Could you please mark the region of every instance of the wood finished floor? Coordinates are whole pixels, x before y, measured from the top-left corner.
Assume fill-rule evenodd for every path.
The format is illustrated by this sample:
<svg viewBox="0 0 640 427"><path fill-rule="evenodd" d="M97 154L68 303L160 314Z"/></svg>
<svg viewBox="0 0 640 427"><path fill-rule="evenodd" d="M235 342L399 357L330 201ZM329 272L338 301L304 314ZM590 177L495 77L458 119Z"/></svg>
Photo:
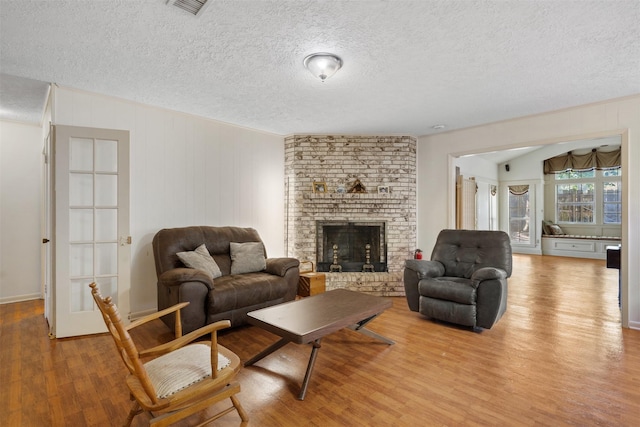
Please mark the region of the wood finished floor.
<svg viewBox="0 0 640 427"><path fill-rule="evenodd" d="M509 282L508 311L494 328L480 333L429 320L408 310L404 298L394 298L394 306L369 325L371 329L396 341L392 347L346 329L324 339L305 401L296 400L311 348L290 344L237 375L243 391L238 395L254 426L592 426L637 426L640 419L640 331L621 329L617 298L617 270L605 269L605 261L540 256L514 255L514 274ZM108 335L55 340L48 340L42 300L0 305L0 426L118 426L125 418L130 405L124 381L125 370ZM219 341L245 360L278 338L255 327L244 327L223 333ZM134 337L143 348L171 339L170 331L159 321L142 327ZM216 426L241 426L239 415L232 413L212 423ZM201 416L196 415L180 426L196 425ZM139 415L133 425L144 426L146 419Z"/></svg>

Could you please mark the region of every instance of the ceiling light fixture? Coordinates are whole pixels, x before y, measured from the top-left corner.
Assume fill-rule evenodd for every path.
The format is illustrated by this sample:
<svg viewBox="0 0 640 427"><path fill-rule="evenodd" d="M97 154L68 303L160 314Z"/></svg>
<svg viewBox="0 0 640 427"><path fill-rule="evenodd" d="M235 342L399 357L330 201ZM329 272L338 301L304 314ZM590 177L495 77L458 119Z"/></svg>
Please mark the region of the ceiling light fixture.
<svg viewBox="0 0 640 427"><path fill-rule="evenodd" d="M342 60L338 56L328 53L315 53L306 57L303 62L305 67L315 76L319 78L323 82L337 72L342 66Z"/></svg>
<svg viewBox="0 0 640 427"><path fill-rule="evenodd" d="M198 17L208 4L208 0L167 0L165 4L175 6Z"/></svg>
<svg viewBox="0 0 640 427"><path fill-rule="evenodd" d="M442 124L438 124L431 127L435 130L440 130L446 128L446 125Z"/></svg>

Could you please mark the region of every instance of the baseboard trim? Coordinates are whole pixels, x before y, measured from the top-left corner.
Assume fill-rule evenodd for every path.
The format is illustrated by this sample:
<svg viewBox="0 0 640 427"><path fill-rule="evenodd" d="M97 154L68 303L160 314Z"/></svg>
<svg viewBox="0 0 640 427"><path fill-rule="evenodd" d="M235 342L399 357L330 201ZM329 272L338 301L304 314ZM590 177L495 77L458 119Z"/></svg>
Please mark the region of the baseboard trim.
<svg viewBox="0 0 640 427"><path fill-rule="evenodd" d="M542 250L538 247L532 247L512 246L512 252L514 253L521 254L538 255L542 255Z"/></svg>
<svg viewBox="0 0 640 427"><path fill-rule="evenodd" d="M39 299L43 299L43 296L39 293L35 294L28 294L9 297L6 297L0 298L0 305L27 301Z"/></svg>
<svg viewBox="0 0 640 427"><path fill-rule="evenodd" d="M629 328L632 329L636 330L640 330L640 322L632 321L630 321L629 324Z"/></svg>
<svg viewBox="0 0 640 427"><path fill-rule="evenodd" d="M157 309L147 309L149 310L145 310L136 312L131 312L129 316L129 320L133 321L143 317L157 312Z"/></svg>

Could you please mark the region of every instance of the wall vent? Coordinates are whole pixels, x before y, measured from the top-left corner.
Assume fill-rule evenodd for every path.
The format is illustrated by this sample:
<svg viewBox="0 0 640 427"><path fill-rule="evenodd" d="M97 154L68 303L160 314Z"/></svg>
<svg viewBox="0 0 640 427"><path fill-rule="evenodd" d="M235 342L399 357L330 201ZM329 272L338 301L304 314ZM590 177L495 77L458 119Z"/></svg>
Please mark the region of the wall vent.
<svg viewBox="0 0 640 427"><path fill-rule="evenodd" d="M179 8L192 14L197 16L203 11L210 0L167 0L167 5L171 5Z"/></svg>

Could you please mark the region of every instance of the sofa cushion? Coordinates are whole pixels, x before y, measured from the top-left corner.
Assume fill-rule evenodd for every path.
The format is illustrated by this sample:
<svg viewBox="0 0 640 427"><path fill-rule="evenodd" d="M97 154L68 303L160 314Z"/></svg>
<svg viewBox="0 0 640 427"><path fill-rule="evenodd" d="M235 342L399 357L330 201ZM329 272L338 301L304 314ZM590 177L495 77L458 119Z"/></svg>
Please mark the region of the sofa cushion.
<svg viewBox="0 0 640 427"><path fill-rule="evenodd" d="M248 242L244 243L230 242L231 270L231 274L239 274L257 272L264 270L266 267L266 261L264 247L262 242Z"/></svg>
<svg viewBox="0 0 640 427"><path fill-rule="evenodd" d="M476 303L476 288L472 285L472 281L468 279L456 277L440 277L436 278L423 279L419 283L419 295L427 297L471 305Z"/></svg>
<svg viewBox="0 0 640 427"><path fill-rule="evenodd" d="M210 255L204 243L193 251L178 252L176 255L187 267L204 271L213 279L221 276L222 274L220 269L213 258Z"/></svg>
<svg viewBox="0 0 640 427"><path fill-rule="evenodd" d="M244 307L253 306L269 301L274 301L278 300L283 301L290 291L290 284L280 276L271 275L267 273L256 272L237 275L222 276L214 281L215 291L208 292L208 313L219 313Z"/></svg>

